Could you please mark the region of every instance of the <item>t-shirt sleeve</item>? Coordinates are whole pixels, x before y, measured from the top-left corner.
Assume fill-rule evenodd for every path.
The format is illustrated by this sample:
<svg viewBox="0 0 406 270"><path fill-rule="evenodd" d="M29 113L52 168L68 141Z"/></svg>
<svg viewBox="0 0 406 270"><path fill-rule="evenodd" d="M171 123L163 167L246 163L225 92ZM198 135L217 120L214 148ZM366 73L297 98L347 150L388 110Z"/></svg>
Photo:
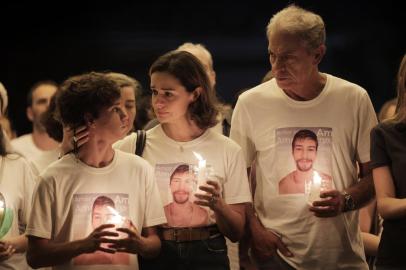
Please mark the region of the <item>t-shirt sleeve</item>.
<svg viewBox="0 0 406 270"><path fill-rule="evenodd" d="M54 199L54 193L51 182L43 179L40 179L36 190L33 196L31 211L28 224L25 234L47 239L52 239L52 230L53 226L52 222L53 218L52 206L56 207L55 206Z"/></svg>
<svg viewBox="0 0 406 270"><path fill-rule="evenodd" d="M148 164L146 164L147 169L146 176L146 197L145 195L146 201L146 208L143 227L149 227L162 224L167 223L161 199L157 185L155 181L153 168Z"/></svg>
<svg viewBox="0 0 406 270"><path fill-rule="evenodd" d="M372 129L371 134L371 168L376 168L388 165L390 165L391 161L390 158L387 153L385 139L384 140L384 135L382 131L379 127L379 126Z"/></svg>
<svg viewBox="0 0 406 270"><path fill-rule="evenodd" d="M369 97L365 90L359 104L358 117L358 121L359 125L357 137L357 160L361 163L365 163L370 161L370 133L373 127L377 126L377 120L375 112L373 106Z"/></svg>
<svg viewBox="0 0 406 270"><path fill-rule="evenodd" d="M227 164L227 169L225 182L223 188L223 195L224 199L227 204L235 204L240 203L251 202L251 196L245 163L244 158L242 154L242 151L238 146L239 150L232 154Z"/></svg>
<svg viewBox="0 0 406 270"><path fill-rule="evenodd" d="M241 146L243 156L246 162L245 167L249 168L254 160L256 152L254 142L253 144L251 133L252 129L251 125L252 123L247 110L246 110L244 102L239 98L235 108L233 112L231 124L230 134L230 138L236 142Z"/></svg>

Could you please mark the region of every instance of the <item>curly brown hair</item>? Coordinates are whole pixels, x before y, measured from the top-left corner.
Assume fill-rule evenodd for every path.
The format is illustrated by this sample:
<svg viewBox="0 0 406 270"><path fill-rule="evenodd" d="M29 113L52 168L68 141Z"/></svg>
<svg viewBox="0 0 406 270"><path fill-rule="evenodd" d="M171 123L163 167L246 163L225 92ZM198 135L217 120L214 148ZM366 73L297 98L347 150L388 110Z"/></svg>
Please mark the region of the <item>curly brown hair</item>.
<svg viewBox="0 0 406 270"><path fill-rule="evenodd" d="M90 115L93 119L97 119L101 110L111 106L119 99L121 94L119 85L105 74L95 72L91 72L86 74L71 77L62 83L56 97L57 112L56 116L64 125L72 128L76 128L86 124L86 115Z"/></svg>

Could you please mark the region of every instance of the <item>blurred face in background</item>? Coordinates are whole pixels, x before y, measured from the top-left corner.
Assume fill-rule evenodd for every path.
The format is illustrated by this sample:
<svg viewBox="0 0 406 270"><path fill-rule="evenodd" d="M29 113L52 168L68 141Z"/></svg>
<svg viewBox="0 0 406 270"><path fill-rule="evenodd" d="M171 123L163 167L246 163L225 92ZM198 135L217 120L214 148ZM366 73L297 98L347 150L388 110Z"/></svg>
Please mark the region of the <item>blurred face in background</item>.
<svg viewBox="0 0 406 270"><path fill-rule="evenodd" d="M130 86L126 86L121 88L121 101L124 105L124 107L128 116L128 120L129 124L127 134L133 130L134 123L136 115L136 106L135 89Z"/></svg>
<svg viewBox="0 0 406 270"><path fill-rule="evenodd" d="M47 109L49 105L51 98L55 93L58 88L53 85L44 84L39 86L32 92L32 105L27 108L27 116L30 121L33 122L34 129L39 130L37 131L45 132L45 128L40 121L41 116Z"/></svg>

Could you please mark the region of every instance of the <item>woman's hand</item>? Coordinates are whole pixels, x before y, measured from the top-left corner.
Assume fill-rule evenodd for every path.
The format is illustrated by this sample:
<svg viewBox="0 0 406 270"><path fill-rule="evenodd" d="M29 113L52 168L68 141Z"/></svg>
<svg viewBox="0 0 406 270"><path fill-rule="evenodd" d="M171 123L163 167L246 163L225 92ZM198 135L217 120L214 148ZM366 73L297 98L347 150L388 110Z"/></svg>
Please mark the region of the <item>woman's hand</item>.
<svg viewBox="0 0 406 270"><path fill-rule="evenodd" d="M61 156L62 156L70 152L75 150L75 148L77 149L86 143L89 139L89 132L87 128L87 126L81 126L81 127L74 129L68 127L64 127L63 130L63 140L61 144Z"/></svg>
<svg viewBox="0 0 406 270"><path fill-rule="evenodd" d="M214 211L215 211L219 209L224 206L224 202L221 196L221 189L219 184L217 181L207 180L207 185L199 186L199 189L206 192L207 193L203 194L196 193L195 196L198 200L197 199L194 203L201 206L204 206L208 207Z"/></svg>

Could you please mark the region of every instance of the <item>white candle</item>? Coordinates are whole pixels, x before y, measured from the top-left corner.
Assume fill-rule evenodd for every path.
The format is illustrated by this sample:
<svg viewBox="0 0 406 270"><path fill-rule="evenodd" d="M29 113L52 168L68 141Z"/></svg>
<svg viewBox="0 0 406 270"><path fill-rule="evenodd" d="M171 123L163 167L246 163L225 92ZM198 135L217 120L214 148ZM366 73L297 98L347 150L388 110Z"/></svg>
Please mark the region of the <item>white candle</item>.
<svg viewBox="0 0 406 270"><path fill-rule="evenodd" d="M314 201L319 200L320 200L321 184L322 179L319 174L315 171L313 173L313 180L312 178L309 194L308 201L312 204Z"/></svg>
<svg viewBox="0 0 406 270"><path fill-rule="evenodd" d="M117 226L115 227L122 227L125 220L125 218L120 215L117 210L112 207L108 206L107 207L109 210L113 215L107 222L109 224L113 224Z"/></svg>
<svg viewBox="0 0 406 270"><path fill-rule="evenodd" d="M192 153L196 156L196 157L198 160L198 165L197 178L199 186L202 182L207 180L207 171L206 162L201 155L195 152Z"/></svg>

